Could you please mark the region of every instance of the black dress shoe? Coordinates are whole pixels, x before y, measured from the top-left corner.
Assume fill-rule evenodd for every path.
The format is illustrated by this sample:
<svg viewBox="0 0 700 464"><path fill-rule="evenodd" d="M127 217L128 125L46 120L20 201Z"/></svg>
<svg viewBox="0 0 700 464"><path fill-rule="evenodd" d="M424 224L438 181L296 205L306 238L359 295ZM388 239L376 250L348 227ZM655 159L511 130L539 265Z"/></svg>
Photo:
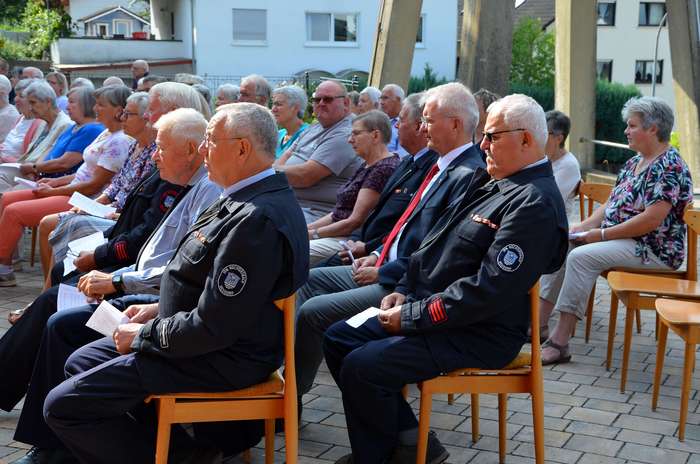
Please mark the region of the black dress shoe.
<svg viewBox="0 0 700 464"><path fill-rule="evenodd" d="M351 453L341 457L341 458L336 461L335 460L335 464L354 464L353 456Z"/></svg>
<svg viewBox="0 0 700 464"><path fill-rule="evenodd" d="M430 430L428 437L426 463L429 464L438 464L444 462L449 457L449 453L444 447L438 439L434 431ZM412 464L416 463L417 445L399 445L394 450L394 452L388 464Z"/></svg>
<svg viewBox="0 0 700 464"><path fill-rule="evenodd" d="M52 448L46 448L32 447L26 455L19 459L13 462L12 464L51 464L54 453L56 450Z"/></svg>

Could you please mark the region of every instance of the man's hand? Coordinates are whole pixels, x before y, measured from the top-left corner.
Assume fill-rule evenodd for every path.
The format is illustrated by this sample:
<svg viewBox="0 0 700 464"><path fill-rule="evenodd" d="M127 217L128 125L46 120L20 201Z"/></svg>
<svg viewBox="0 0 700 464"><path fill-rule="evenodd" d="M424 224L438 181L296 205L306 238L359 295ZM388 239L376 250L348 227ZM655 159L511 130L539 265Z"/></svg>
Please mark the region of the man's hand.
<svg viewBox="0 0 700 464"><path fill-rule="evenodd" d="M378 319L383 328L386 332L394 334L399 332L401 328L401 306L396 306L389 309L383 309L377 316Z"/></svg>
<svg viewBox="0 0 700 464"><path fill-rule="evenodd" d="M96 265L94 257L94 252L88 252L84 251L79 254L79 256L74 260L74 264L79 271L84 272L88 272L96 268ZM110 279L110 285L111 283L111 277Z"/></svg>
<svg viewBox="0 0 700 464"><path fill-rule="evenodd" d="M376 255L373 254L368 256L356 259L353 267L353 271L356 272L363 268L370 267L374 267L378 259Z"/></svg>
<svg viewBox="0 0 700 464"><path fill-rule="evenodd" d="M132 323L126 323L118 326L113 335L113 339L115 343L118 352L123 355L131 352L131 344L143 325L144 324Z"/></svg>
<svg viewBox="0 0 700 464"><path fill-rule="evenodd" d="M394 292L384 297L381 302L380 309L387 310L396 306L400 306L406 301L406 296L398 292Z"/></svg>
<svg viewBox="0 0 700 464"><path fill-rule="evenodd" d="M129 322L134 323L138 323L142 324L151 320L155 318L158 314L158 303L154 303L150 304L143 304L131 305L122 313L129 318Z"/></svg>
<svg viewBox="0 0 700 464"><path fill-rule="evenodd" d="M91 298L101 299L105 295L116 293L116 290L112 283L112 275L104 272L94 270L80 277L77 287L82 293Z"/></svg>
<svg viewBox="0 0 700 464"><path fill-rule="evenodd" d="M371 266L362 267L353 271L352 278L359 286L363 286L373 284L379 281L379 277L378 272L378 268Z"/></svg>
<svg viewBox="0 0 700 464"><path fill-rule="evenodd" d="M363 257L367 255L364 242L348 240L346 243L352 253L353 257L357 259ZM338 254L343 264L350 264L351 262L348 251L346 249L342 249Z"/></svg>

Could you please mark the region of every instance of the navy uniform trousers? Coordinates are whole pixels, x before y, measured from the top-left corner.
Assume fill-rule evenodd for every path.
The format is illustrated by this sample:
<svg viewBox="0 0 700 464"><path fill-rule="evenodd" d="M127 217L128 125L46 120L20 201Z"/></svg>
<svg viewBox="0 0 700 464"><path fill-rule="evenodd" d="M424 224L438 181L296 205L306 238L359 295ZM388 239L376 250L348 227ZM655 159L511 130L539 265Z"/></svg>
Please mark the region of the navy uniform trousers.
<svg viewBox="0 0 700 464"><path fill-rule="evenodd" d="M381 326L377 318L371 318L358 328L353 328L344 321L338 322L331 326L326 333L323 345L325 357L329 370L341 391L349 436L353 454L353 462L365 464L382 464L388 462L397 443L399 432L416 428L418 424L412 409L400 393L404 385L435 377L445 371L436 364L425 340L421 335L407 336L387 334ZM452 367L448 366L449 370L466 367L482 367L482 362L465 356Z"/></svg>
<svg viewBox="0 0 700 464"><path fill-rule="evenodd" d="M69 449L87 464L142 464L152 464L155 455L156 427L153 406L143 404L145 398L152 394L192 391L223 391L241 388L263 381L269 376L269 368L256 369L252 368L240 373L238 385L234 385L209 365L204 357L170 359L143 353L118 354L111 338L102 338L81 348L70 356L65 364L66 380L48 393L44 406L44 419L51 429L71 443ZM264 434L263 421L238 421L221 423L195 424L195 435L197 439L216 446L227 455L237 454L257 444ZM148 376L150 389L143 386L143 378Z"/></svg>
<svg viewBox="0 0 700 464"><path fill-rule="evenodd" d="M50 316L41 335L37 337L40 341L24 403L14 435L15 440L43 448L57 448L63 445L45 423L43 416L44 401L49 391L65 380L64 366L69 356L81 347L104 336L84 325L92 315L97 305L87 305L57 312ZM132 304L153 302L158 300L158 296L140 295L129 295L109 301L118 309L122 311Z"/></svg>

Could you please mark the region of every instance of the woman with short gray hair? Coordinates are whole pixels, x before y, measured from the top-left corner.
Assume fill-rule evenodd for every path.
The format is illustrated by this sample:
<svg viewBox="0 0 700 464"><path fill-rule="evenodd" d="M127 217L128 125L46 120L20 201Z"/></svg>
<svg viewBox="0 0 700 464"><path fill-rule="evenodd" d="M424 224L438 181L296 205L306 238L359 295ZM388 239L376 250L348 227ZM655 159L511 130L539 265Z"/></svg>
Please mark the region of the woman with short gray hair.
<svg viewBox="0 0 700 464"><path fill-rule="evenodd" d="M302 120L307 107L308 99L305 91L299 87L294 85L288 85L274 90L272 94L272 112L279 127L276 155L278 158L291 147L304 130L308 129L309 125Z"/></svg>
<svg viewBox="0 0 700 464"><path fill-rule="evenodd" d="M34 117L28 104L23 96L24 89L32 83L33 79L24 79L15 85L15 106L21 116L19 120L6 137L4 142L0 143L0 163L13 163L26 152L28 147L36 140L44 129L45 121Z"/></svg>
<svg viewBox="0 0 700 464"><path fill-rule="evenodd" d="M668 144L673 123L673 112L662 99L651 97L631 98L623 107L622 116L627 124L625 132L630 148L638 153L625 163L620 171L615 185L607 201L583 222L570 226L573 241L560 282L541 291L541 323L544 329L554 308L560 311L559 321L542 348L542 364L570 361L571 356L568 343L577 319L583 318L591 290L598 276L604 271L614 267L668 270L678 269L684 261L686 228L683 219L684 211L693 199L692 181L688 167L676 149Z"/></svg>
<svg viewBox="0 0 700 464"><path fill-rule="evenodd" d="M230 83L226 83L221 85L217 88L216 94L216 98L215 107L217 108L223 105L238 102L240 95L240 90L239 86Z"/></svg>
<svg viewBox="0 0 700 464"><path fill-rule="evenodd" d="M374 87L369 86L365 88L360 92L358 101L357 106L357 114L359 115L378 108L379 106L379 101L381 94L380 90Z"/></svg>
<svg viewBox="0 0 700 464"><path fill-rule="evenodd" d="M68 101L66 94L68 90L68 83L65 75L57 71L53 71L48 73L45 78L46 82L53 88L57 96L56 103L59 109L65 112L67 107Z"/></svg>
<svg viewBox="0 0 700 464"><path fill-rule="evenodd" d="M12 89L12 85L8 78L3 75L0 75L0 144L4 141L6 137L19 120L20 116L16 108L9 103L9 95Z"/></svg>

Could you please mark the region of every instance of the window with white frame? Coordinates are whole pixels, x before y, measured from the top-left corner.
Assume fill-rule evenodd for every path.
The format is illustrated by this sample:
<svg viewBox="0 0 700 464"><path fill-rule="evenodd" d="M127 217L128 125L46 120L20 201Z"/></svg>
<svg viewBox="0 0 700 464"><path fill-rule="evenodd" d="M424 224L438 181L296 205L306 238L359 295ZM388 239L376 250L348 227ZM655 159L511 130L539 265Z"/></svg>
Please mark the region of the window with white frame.
<svg viewBox="0 0 700 464"><path fill-rule="evenodd" d="M652 84L652 75L654 68L654 64L653 60L637 60L635 63L635 83L640 84ZM656 68L656 84L662 84L663 68L663 60L658 60Z"/></svg>
<svg viewBox="0 0 700 464"><path fill-rule="evenodd" d="M423 13L419 18L418 28L416 38L416 45L419 46L424 46L424 42L425 20L425 16Z"/></svg>
<svg viewBox="0 0 700 464"><path fill-rule="evenodd" d="M616 2L607 2L599 1L597 4L597 26L615 26L615 18Z"/></svg>
<svg viewBox="0 0 700 464"><path fill-rule="evenodd" d="M352 44L357 44L358 24L358 13L317 13L306 13L306 42L317 43Z"/></svg>
<svg viewBox="0 0 700 464"><path fill-rule="evenodd" d="M108 29L109 25L106 23L95 23L93 26L94 35L96 36L103 37L108 35Z"/></svg>
<svg viewBox="0 0 700 464"><path fill-rule="evenodd" d="M639 26L658 26L661 22L661 20L666 12L666 7L665 3L655 2L640 2L639 7Z"/></svg>
<svg viewBox="0 0 700 464"><path fill-rule="evenodd" d="M120 34L128 38L131 34L131 21L122 19L113 19L113 34Z"/></svg>
<svg viewBox="0 0 700 464"><path fill-rule="evenodd" d="M233 39L234 43L249 44L265 44L267 39L267 10L263 9L233 9Z"/></svg>

